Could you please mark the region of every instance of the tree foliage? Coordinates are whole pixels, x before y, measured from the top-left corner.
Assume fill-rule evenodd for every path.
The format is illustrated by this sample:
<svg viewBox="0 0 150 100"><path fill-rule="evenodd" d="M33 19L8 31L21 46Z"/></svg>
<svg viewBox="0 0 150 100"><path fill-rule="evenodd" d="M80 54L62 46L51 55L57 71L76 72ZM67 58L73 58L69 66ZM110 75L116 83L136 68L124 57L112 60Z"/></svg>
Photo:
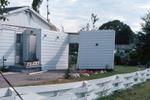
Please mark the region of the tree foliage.
<svg viewBox="0 0 150 100"><path fill-rule="evenodd" d="M150 66L150 12L148 12L144 18L142 18L144 22L142 25L142 29L143 33L141 32L139 32L138 37L138 41L136 46L137 48L136 49L138 54L139 60L141 64L149 64Z"/></svg>
<svg viewBox="0 0 150 100"><path fill-rule="evenodd" d="M36 12L40 13L39 10L41 3L42 5L43 0L33 0L32 5L32 7Z"/></svg>
<svg viewBox="0 0 150 100"><path fill-rule="evenodd" d="M92 12L91 17L93 28L94 30L95 28L95 24L99 19L97 15L93 13Z"/></svg>
<svg viewBox="0 0 150 100"><path fill-rule="evenodd" d="M97 30L97 28L95 24L96 24L96 23L99 19L97 15L97 14L92 13L91 16L91 22L85 23L87 24L83 26L80 30L80 31L84 31ZM90 23L91 23L91 24L90 25Z"/></svg>
<svg viewBox="0 0 150 100"><path fill-rule="evenodd" d="M88 23L79 30L81 31L90 31L90 24Z"/></svg>
<svg viewBox="0 0 150 100"><path fill-rule="evenodd" d="M9 4L8 0L0 0L0 19L6 20L4 19L7 19L3 16L5 7Z"/></svg>
<svg viewBox="0 0 150 100"><path fill-rule="evenodd" d="M130 44L133 40L133 34L134 34L130 27L126 24L123 24L125 23L118 21L120 20L112 20L114 21L110 21L106 23L104 23L101 27L100 25L99 30L106 29L112 29L116 31L116 38L115 43L118 44Z"/></svg>

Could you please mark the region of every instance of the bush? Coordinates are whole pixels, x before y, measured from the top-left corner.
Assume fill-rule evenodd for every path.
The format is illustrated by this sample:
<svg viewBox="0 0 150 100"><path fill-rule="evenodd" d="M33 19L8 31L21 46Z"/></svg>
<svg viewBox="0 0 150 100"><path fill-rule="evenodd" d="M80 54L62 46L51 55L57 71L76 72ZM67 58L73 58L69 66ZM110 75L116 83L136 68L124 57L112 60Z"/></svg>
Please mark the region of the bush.
<svg viewBox="0 0 150 100"><path fill-rule="evenodd" d="M138 65L138 56L137 52L133 49L134 50L129 50L124 52L123 54L119 52L115 53L115 64L118 65L129 65L133 66Z"/></svg>
<svg viewBox="0 0 150 100"><path fill-rule="evenodd" d="M121 64L121 60L120 56L116 55L115 56L115 64L117 65L121 65L122 63Z"/></svg>
<svg viewBox="0 0 150 100"><path fill-rule="evenodd" d="M131 53L130 51L129 58L130 56L129 65L138 65L138 55L136 51L132 51Z"/></svg>
<svg viewBox="0 0 150 100"><path fill-rule="evenodd" d="M69 67L65 72L65 76L64 77L65 79L69 79L71 76L70 75L71 71Z"/></svg>
<svg viewBox="0 0 150 100"><path fill-rule="evenodd" d="M0 71L4 72L8 72L9 70L5 68L0 68Z"/></svg>

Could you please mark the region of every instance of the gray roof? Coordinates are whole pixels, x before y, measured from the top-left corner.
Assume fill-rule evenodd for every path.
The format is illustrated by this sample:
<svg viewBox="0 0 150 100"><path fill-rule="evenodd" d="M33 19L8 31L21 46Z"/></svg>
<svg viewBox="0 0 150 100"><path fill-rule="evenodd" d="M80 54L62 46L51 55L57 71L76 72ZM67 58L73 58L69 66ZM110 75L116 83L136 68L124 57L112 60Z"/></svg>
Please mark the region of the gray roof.
<svg viewBox="0 0 150 100"><path fill-rule="evenodd" d="M3 9L3 12L6 13L10 12L11 11L19 9L24 7L26 6L20 6L16 7L8 7Z"/></svg>
<svg viewBox="0 0 150 100"><path fill-rule="evenodd" d="M20 6L16 7L7 7L2 10L0 10L1 13L3 10L4 13L8 13L12 11L16 11L15 10L27 7L31 8L28 6ZM56 27L56 26L49 22L46 21L48 20L43 19L40 15L39 17L40 14L34 11L32 12L36 13L36 16L37 14L39 18L40 18L45 22L47 22L45 23L51 27L51 30L56 31L60 30ZM31 9L33 10L32 7Z"/></svg>

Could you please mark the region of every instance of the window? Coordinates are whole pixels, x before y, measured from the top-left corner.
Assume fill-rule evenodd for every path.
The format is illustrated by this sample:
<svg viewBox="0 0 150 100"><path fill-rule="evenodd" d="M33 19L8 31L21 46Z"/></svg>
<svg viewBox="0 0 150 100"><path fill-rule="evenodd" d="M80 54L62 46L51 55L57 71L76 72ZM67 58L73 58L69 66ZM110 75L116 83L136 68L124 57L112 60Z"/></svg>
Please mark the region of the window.
<svg viewBox="0 0 150 100"><path fill-rule="evenodd" d="M98 42L97 44L96 42L95 46L99 46Z"/></svg>

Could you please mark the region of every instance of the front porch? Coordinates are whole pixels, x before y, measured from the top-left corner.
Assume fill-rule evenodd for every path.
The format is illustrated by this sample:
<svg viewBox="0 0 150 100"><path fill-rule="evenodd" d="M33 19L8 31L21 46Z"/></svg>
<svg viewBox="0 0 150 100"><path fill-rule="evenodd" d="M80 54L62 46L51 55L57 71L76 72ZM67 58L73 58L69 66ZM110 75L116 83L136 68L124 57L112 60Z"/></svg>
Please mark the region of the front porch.
<svg viewBox="0 0 150 100"><path fill-rule="evenodd" d="M15 50L16 48L15 53L16 51L15 56L15 64L14 66L10 66L9 69L9 70L13 71L26 72L33 72L40 71L41 69L41 59L40 61L41 57L41 30L32 28L26 28L25 31L18 33L16 33L16 43Z"/></svg>

